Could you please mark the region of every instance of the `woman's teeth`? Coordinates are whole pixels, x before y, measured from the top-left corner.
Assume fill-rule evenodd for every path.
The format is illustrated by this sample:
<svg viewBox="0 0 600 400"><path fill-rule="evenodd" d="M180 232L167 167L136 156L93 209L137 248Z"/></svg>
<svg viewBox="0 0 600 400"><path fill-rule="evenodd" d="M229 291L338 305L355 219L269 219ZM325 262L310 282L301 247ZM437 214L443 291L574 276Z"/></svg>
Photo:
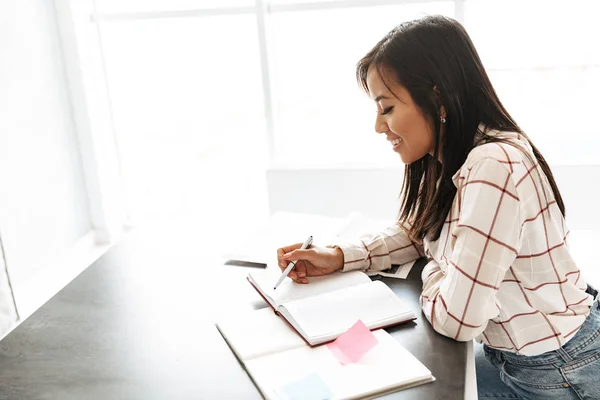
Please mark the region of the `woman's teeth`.
<svg viewBox="0 0 600 400"><path fill-rule="evenodd" d="M402 142L402 139L400 138L396 138L398 139L394 139L390 141L393 147L394 146L395 146Z"/></svg>

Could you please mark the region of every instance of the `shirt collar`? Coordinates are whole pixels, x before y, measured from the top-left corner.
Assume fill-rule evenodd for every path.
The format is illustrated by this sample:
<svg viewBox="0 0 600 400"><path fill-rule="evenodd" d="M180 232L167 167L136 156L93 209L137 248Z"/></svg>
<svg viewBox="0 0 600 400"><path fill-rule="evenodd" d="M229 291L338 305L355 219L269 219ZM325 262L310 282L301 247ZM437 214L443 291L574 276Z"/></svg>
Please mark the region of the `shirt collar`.
<svg viewBox="0 0 600 400"><path fill-rule="evenodd" d="M517 132L501 131L493 129L488 128L484 123L479 123L476 132L474 136L474 148L481 145L486 143L486 138L491 136L496 137L500 137L504 139L512 140L516 140L522 142L529 149L529 145L524 136ZM458 182L463 165L456 172L452 177L452 180L455 186L458 188Z"/></svg>

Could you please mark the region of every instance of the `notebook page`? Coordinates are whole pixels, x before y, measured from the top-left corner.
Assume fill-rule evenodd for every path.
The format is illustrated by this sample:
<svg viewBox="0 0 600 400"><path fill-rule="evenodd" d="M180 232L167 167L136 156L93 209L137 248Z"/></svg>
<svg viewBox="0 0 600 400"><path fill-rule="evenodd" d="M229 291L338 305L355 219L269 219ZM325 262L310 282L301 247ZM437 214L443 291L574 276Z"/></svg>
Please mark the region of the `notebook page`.
<svg viewBox="0 0 600 400"><path fill-rule="evenodd" d="M216 324L219 330L239 358L244 361L269 354L306 346L302 338L281 318L270 308L263 309L231 315L221 318Z"/></svg>
<svg viewBox="0 0 600 400"><path fill-rule="evenodd" d="M267 399L278 399L277 390L286 384L307 375L317 373L334 395L335 399L357 398L370 395L413 384L417 382L424 382L432 379L430 371L386 332L381 329L373 332L379 343L362 357L358 363L342 366L326 346L306 347L283 352L252 360L246 363L246 367Z"/></svg>
<svg viewBox="0 0 600 400"><path fill-rule="evenodd" d="M383 330L373 332L380 343L365 354L358 363L347 365L345 370L340 368L335 370L328 376L331 388L342 398L347 399L358 398L392 390L396 388L413 386L417 383L425 383L434 380L430 370L392 337Z"/></svg>
<svg viewBox="0 0 600 400"><path fill-rule="evenodd" d="M272 270L251 272L248 277L258 286L261 292L273 305L280 305L295 300L330 292L353 286L371 282L370 278L365 273L358 271L353 271L344 273L340 272L320 277L309 277L309 284L297 284L287 277L275 291L273 287L282 272Z"/></svg>
<svg viewBox="0 0 600 400"><path fill-rule="evenodd" d="M311 344L317 344L335 338L348 329L359 319L370 329L382 327L398 322L409 320L414 318L412 311L398 299L391 289L381 282L375 281L368 283L310 297L287 303L280 308L280 312L304 335Z"/></svg>

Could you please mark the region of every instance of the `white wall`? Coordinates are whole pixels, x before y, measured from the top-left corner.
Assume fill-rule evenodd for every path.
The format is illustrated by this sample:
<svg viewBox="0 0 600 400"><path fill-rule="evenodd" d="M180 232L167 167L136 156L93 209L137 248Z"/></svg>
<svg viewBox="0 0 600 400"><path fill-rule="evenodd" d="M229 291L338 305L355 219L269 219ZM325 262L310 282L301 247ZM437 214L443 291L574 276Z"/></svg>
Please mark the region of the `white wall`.
<svg viewBox="0 0 600 400"><path fill-rule="evenodd" d="M0 231L3 239L6 261L18 307L25 306L38 278L47 274L50 262L64 257L91 229L86 193L77 138L74 125L54 4L53 0L0 1Z"/></svg>
<svg viewBox="0 0 600 400"><path fill-rule="evenodd" d="M383 169L379 168L367 169L363 168L349 169L320 168L310 169L299 169L272 168L267 171L269 212L284 211L320 214L335 217L344 217L353 211L357 211L366 216L377 220L395 218L399 205L399 194L403 179L403 168Z"/></svg>
<svg viewBox="0 0 600 400"><path fill-rule="evenodd" d="M352 211L358 211L371 218L380 219L395 218L399 205L399 195L403 178L403 167L400 163L399 168L311 168L272 168L267 171L267 180L269 196L269 212L284 211L313 213L342 218ZM565 166L557 165L551 167L566 204L569 227L574 230L600 230L600 212L597 206L597 200L590 190L594 183L600 183L600 165L577 165Z"/></svg>

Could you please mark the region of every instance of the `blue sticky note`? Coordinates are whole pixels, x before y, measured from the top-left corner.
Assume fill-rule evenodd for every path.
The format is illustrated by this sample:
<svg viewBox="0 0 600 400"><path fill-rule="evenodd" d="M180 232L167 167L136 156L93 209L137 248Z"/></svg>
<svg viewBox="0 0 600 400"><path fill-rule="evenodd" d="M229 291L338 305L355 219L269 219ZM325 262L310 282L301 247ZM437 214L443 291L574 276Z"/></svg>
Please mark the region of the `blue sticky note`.
<svg viewBox="0 0 600 400"><path fill-rule="evenodd" d="M317 373L312 373L298 380L292 381L277 389L275 391L278 397L282 400L328 400L333 398L333 395L327 385Z"/></svg>

